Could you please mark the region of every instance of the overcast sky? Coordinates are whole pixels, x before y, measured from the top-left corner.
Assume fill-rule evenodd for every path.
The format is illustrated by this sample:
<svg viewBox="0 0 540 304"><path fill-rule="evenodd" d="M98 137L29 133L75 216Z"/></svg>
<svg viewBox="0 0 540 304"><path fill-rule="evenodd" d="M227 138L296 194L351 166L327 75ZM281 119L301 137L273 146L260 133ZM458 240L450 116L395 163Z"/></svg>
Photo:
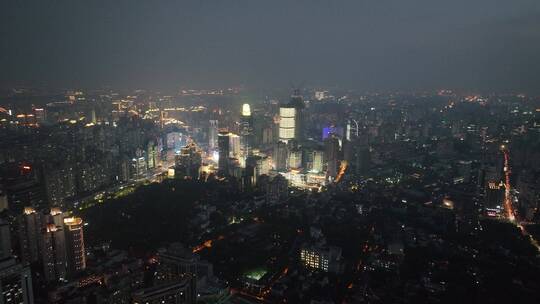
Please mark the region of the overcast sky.
<svg viewBox="0 0 540 304"><path fill-rule="evenodd" d="M184 86L210 87L243 84L253 87L287 86L300 83L307 85L336 85L358 89L413 89L450 88L532 92L540 90L540 0L313 0L309 1L291 0L152 1L88 0L55 1L51 0L28 1L2 0L0 6L0 80L4 83L45 83L50 85L92 87L106 85L127 88L169 89Z"/></svg>

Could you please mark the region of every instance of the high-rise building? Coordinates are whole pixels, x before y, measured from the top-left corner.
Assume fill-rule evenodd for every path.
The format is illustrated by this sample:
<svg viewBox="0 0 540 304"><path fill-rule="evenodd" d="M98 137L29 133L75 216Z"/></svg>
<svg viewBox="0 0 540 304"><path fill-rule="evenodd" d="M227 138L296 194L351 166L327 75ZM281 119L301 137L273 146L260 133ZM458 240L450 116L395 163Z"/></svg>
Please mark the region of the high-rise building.
<svg viewBox="0 0 540 304"><path fill-rule="evenodd" d="M311 166L310 171L315 173L319 173L323 172L324 168L324 152L321 150L315 150L311 152Z"/></svg>
<svg viewBox="0 0 540 304"><path fill-rule="evenodd" d="M231 157L239 159L241 155L241 139L239 135L233 133L229 133L229 142L230 140L229 147L229 157Z"/></svg>
<svg viewBox="0 0 540 304"><path fill-rule="evenodd" d="M230 136L228 131L220 131L218 137L219 156L218 163L218 174L222 176L229 175L229 165L230 143Z"/></svg>
<svg viewBox="0 0 540 304"><path fill-rule="evenodd" d="M240 132L242 149L242 153L245 159L252 154L253 136L253 119L251 113L250 104L243 104L241 116L240 121Z"/></svg>
<svg viewBox="0 0 540 304"><path fill-rule="evenodd" d="M296 149L292 149L289 154L288 160L289 166L289 168L294 169L300 169L302 166L302 150L297 148Z"/></svg>
<svg viewBox="0 0 540 304"><path fill-rule="evenodd" d="M42 235L43 240L42 242L43 246L42 251L42 260L45 279L49 282L57 282L60 280L66 279L67 273L67 264L65 236L62 226L58 226L54 223L48 223L46 226Z"/></svg>
<svg viewBox="0 0 540 304"><path fill-rule="evenodd" d="M146 157L147 159L147 168L150 169L157 167L158 163L158 154L157 147L154 141L149 141L147 145Z"/></svg>
<svg viewBox="0 0 540 304"><path fill-rule="evenodd" d="M42 223L42 216L34 209L30 207L25 207L23 214L19 216L18 220L19 224L19 239L22 262L29 263L39 262L41 247L40 242Z"/></svg>
<svg viewBox="0 0 540 304"><path fill-rule="evenodd" d="M84 240L83 223L82 219L77 217L69 217L64 219L64 226L67 258L68 272L70 276L85 269L86 267L86 260Z"/></svg>
<svg viewBox="0 0 540 304"><path fill-rule="evenodd" d="M288 168L288 147L286 143L282 141L280 141L276 143L274 150L273 157L275 170L280 171L286 171Z"/></svg>
<svg viewBox="0 0 540 304"><path fill-rule="evenodd" d="M210 120L209 123L208 139L209 141L208 145L209 151L215 151L218 147L218 120Z"/></svg>
<svg viewBox="0 0 540 304"><path fill-rule="evenodd" d="M190 144L185 147L181 149L180 154L176 155L175 160L175 176L188 176L194 179L198 179L199 175L200 168L202 164L202 160L201 151L198 150L196 145Z"/></svg>
<svg viewBox="0 0 540 304"><path fill-rule="evenodd" d="M279 112L280 119L279 124L279 140L286 143L291 140L295 139L296 129L295 130L296 124L296 118L297 114L296 112L296 108L292 107L288 105L284 105L280 107Z"/></svg>
<svg viewBox="0 0 540 304"><path fill-rule="evenodd" d="M33 304L34 300L32 288L32 278L30 268L21 264L16 262L14 258L8 258L0 261L0 303L27 304Z"/></svg>
<svg viewBox="0 0 540 304"><path fill-rule="evenodd" d="M334 135L330 135L327 139L324 140L324 146L325 148L324 155L326 159L327 171L327 177L334 178L337 174L339 155L339 151L340 145L338 137Z"/></svg>
<svg viewBox="0 0 540 304"><path fill-rule="evenodd" d="M305 121L304 112L305 108L305 104L301 95L300 94L299 90L295 90L293 94L289 103L289 106L295 108L295 133L294 137L298 142L302 142L304 139L305 126L304 125Z"/></svg>
<svg viewBox="0 0 540 304"><path fill-rule="evenodd" d="M302 142L304 138L304 111L305 105L302 98L296 90L295 93L291 96L291 100L287 103L280 106L279 111L279 129L278 136L280 141L287 143L292 140L296 140L298 142Z"/></svg>

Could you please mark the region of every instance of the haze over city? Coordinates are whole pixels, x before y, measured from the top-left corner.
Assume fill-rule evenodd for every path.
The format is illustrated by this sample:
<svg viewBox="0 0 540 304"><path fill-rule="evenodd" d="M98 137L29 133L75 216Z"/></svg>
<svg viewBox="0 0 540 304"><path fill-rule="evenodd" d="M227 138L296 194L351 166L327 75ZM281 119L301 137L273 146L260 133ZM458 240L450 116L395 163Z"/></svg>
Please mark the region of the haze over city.
<svg viewBox="0 0 540 304"><path fill-rule="evenodd" d="M169 90L184 86L200 87L245 85L256 88L288 87L292 84L331 85L363 90L403 90L444 88L509 92L538 92L540 61L540 7L535 0L428 1L424 0L396 1L257 1L232 0L228 1L164 1L159 3L147 1L3 1L0 11L0 26L3 38L0 47L0 78L4 84L39 84L57 87L96 87L105 86Z"/></svg>
<svg viewBox="0 0 540 304"><path fill-rule="evenodd" d="M33 304L296 304L540 303L540 46L540 2L536 0L431 1L426 0L172 1L3 1L0 5L0 303Z"/></svg>

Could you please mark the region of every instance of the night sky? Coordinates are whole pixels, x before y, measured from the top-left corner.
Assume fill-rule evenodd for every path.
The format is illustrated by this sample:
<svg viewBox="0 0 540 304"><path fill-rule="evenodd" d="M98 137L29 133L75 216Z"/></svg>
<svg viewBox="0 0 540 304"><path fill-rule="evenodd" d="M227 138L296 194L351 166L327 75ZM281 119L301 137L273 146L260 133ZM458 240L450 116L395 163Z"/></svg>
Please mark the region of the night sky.
<svg viewBox="0 0 540 304"><path fill-rule="evenodd" d="M58 1L50 0L28 1L2 0L0 6L0 81L4 84L16 83L87 87L108 86L123 88L173 89L182 86L208 87L244 84L251 87L275 87L301 83L307 85L335 85L357 89L424 89L443 88L530 92L540 92L540 0L382 0L282 1L232 0L210 1L112 1Z"/></svg>

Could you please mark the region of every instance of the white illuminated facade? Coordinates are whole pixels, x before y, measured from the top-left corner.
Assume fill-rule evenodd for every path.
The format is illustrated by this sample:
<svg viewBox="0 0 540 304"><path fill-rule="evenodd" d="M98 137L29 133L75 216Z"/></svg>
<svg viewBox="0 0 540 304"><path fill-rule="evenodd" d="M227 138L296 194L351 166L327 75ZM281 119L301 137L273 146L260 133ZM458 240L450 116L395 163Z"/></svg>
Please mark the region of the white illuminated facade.
<svg viewBox="0 0 540 304"><path fill-rule="evenodd" d="M296 123L296 109L292 107L281 107L280 110L279 134L279 141L287 142L295 138L296 130L295 131Z"/></svg>

